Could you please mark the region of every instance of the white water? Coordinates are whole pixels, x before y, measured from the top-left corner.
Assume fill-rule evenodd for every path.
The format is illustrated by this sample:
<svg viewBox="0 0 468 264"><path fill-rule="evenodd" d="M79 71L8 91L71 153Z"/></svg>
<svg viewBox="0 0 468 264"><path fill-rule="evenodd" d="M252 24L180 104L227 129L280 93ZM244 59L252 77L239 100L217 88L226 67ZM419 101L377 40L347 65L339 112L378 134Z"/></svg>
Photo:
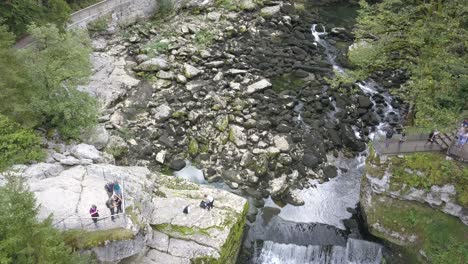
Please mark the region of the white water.
<svg viewBox="0 0 468 264"><path fill-rule="evenodd" d="M198 184L204 184L206 183L203 172L199 169L193 166L190 161L186 161L186 166L181 170L173 172L176 177L179 177Z"/></svg>
<svg viewBox="0 0 468 264"><path fill-rule="evenodd" d="M348 169L347 173L338 172L338 176L320 185L317 180L312 180L316 187L300 190L295 190L295 193L305 201L305 205L301 206L286 205L281 211L279 216L285 220L296 222L309 223L320 223L334 226L341 229L345 229L342 221L348 219L353 215L346 210L348 208L355 208L359 200L360 182L360 178L363 172L364 161L365 157L361 156L354 159L347 159L341 156L337 158L330 156L328 158L329 162L339 168L339 167ZM264 206L277 207L272 200L268 200Z"/></svg>
<svg viewBox="0 0 468 264"><path fill-rule="evenodd" d="M280 264L310 264L315 263L350 264L375 264L380 263L382 256L381 247L377 244L365 241L353 239L349 239L347 243L346 247L338 246L317 246L313 245L305 246L300 246L289 244L280 244L269 241L265 241L260 255L257 260L259 263Z"/></svg>
<svg viewBox="0 0 468 264"><path fill-rule="evenodd" d="M348 159L341 157L336 159L328 157L329 162L339 168L346 168L347 172L339 172L338 176L325 183L320 184L313 180L315 187L302 190L296 190L295 193L305 201L305 205L299 207L288 205L282 208L278 216L287 221L299 223L320 223L334 226L340 229L346 229L342 220L349 219L352 215L346 208L355 208L359 200L360 188L360 180L365 162L364 155L353 159ZM253 263L278 264L291 264L324 263L338 264L345 263L365 264L380 263L382 258L381 246L375 243L354 239L348 239L346 247L335 245L331 246L317 245L302 246L295 244L282 244L264 240L263 246ZM315 42L325 48L328 61L332 64L335 71L339 74L346 74L345 70L336 63L336 49L320 37L327 34L323 25L321 33L315 29L318 25L314 24L311 29ZM374 82L369 81L357 84L364 93L370 96L379 93ZM384 109L384 116L395 111L391 105L391 96L384 92L383 96L386 105ZM303 123L300 113L304 104L298 104L295 111L299 112L298 121ZM378 130L381 134L386 125L386 121L379 123ZM267 200L265 206L280 208L271 200ZM361 137L357 127L353 127L356 137ZM329 117L335 118L336 113L332 113Z"/></svg>

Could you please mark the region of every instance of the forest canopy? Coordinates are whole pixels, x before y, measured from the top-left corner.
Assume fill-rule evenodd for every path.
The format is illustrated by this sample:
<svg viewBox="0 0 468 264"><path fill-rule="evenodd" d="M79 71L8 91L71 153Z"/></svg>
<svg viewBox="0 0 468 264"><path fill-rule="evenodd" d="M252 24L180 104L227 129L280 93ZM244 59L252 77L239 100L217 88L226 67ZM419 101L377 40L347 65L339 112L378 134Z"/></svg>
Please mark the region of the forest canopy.
<svg viewBox="0 0 468 264"><path fill-rule="evenodd" d="M442 127L454 124L462 118L461 113L467 109L468 87L468 55L467 51L468 45L468 12L465 0L385 0L379 3L371 5L365 1L360 0L361 7L354 32L356 37L356 48L352 49L348 55L351 62L355 68L354 73L356 77L361 79L369 77L373 73L401 70L407 74L409 78L398 90L398 94L416 107L416 125L438 126Z"/></svg>

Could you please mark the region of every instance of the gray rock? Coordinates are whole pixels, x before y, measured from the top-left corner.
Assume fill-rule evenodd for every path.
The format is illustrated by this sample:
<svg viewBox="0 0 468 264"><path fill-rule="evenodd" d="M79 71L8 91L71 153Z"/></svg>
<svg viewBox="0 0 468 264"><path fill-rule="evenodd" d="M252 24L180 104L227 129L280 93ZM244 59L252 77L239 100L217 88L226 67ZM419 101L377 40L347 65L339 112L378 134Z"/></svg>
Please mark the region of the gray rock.
<svg viewBox="0 0 468 264"><path fill-rule="evenodd" d="M211 12L207 14L207 18L212 21L219 21L220 17L221 17L221 13L217 12Z"/></svg>
<svg viewBox="0 0 468 264"><path fill-rule="evenodd" d="M245 147L247 143L247 137L245 133L244 132L244 128L241 127L236 125L231 125L230 127L229 136L229 140L234 143L237 147Z"/></svg>
<svg viewBox="0 0 468 264"><path fill-rule="evenodd" d="M264 17L271 17L277 13L280 12L281 6L279 5L275 5L277 6L271 6L265 7L260 10L260 15Z"/></svg>
<svg viewBox="0 0 468 264"><path fill-rule="evenodd" d="M82 162L78 159L74 157L70 156L67 157L60 160L60 164L69 166L80 165L81 163ZM92 164L92 159L91 162Z"/></svg>
<svg viewBox="0 0 468 264"><path fill-rule="evenodd" d="M177 82L183 84L187 83L187 80L185 76L181 74L177 74L176 79Z"/></svg>
<svg viewBox="0 0 468 264"><path fill-rule="evenodd" d="M166 71L160 70L157 74L156 76L161 79L171 80L174 79L174 74L172 72L168 71Z"/></svg>
<svg viewBox="0 0 468 264"><path fill-rule="evenodd" d="M261 80L248 86L246 92L248 94L252 94L256 92L261 91L272 86L272 85L268 80L264 79Z"/></svg>
<svg viewBox="0 0 468 264"><path fill-rule="evenodd" d="M168 70L170 67L168 63L165 59L161 58L153 58L146 61L145 61L134 68L135 70L140 71L145 71L152 72L150 71Z"/></svg>
<svg viewBox="0 0 468 264"><path fill-rule="evenodd" d="M169 236L161 232L154 230L153 231L151 239L151 240L148 241L147 244L149 247L163 252L167 252L169 244Z"/></svg>
<svg viewBox="0 0 468 264"><path fill-rule="evenodd" d="M275 145L275 147L279 149L281 152L285 152L289 151L290 147L289 143L290 139L289 140L288 136L282 135L276 135L275 137L274 135L273 141Z"/></svg>
<svg viewBox="0 0 468 264"><path fill-rule="evenodd" d="M162 264L160 263L169 264L190 264L190 260L186 258L182 258L173 256L167 253L152 249L147 254L144 258L142 262L144 264Z"/></svg>
<svg viewBox="0 0 468 264"><path fill-rule="evenodd" d="M52 163L37 163L39 164L34 164L30 166L25 170L23 174L26 178L33 179L42 179L47 178L54 177L60 174L64 169L60 164L56 163L50 164Z"/></svg>
<svg viewBox="0 0 468 264"><path fill-rule="evenodd" d="M102 159L101 154L94 146L82 143L71 148L71 154L75 157L79 159L88 159L92 160L96 162L100 162Z"/></svg>
<svg viewBox="0 0 468 264"><path fill-rule="evenodd" d="M313 169L317 167L319 163L319 162L316 156L310 153L306 153L303 155L302 162L305 166L310 168Z"/></svg>
<svg viewBox="0 0 468 264"><path fill-rule="evenodd" d="M156 122L163 122L170 118L173 112L173 111L169 105L165 103L161 105L156 108L151 110L151 111Z"/></svg>
<svg viewBox="0 0 468 264"><path fill-rule="evenodd" d="M178 171L182 169L186 166L186 162L184 160L180 159L175 159L170 162L169 167L173 170Z"/></svg>
<svg viewBox="0 0 468 264"><path fill-rule="evenodd" d="M291 131L291 127L285 124L282 124L278 125L276 129L277 129L278 132L283 133L289 133Z"/></svg>
<svg viewBox="0 0 468 264"><path fill-rule="evenodd" d="M89 144L93 145L99 150L101 150L106 147L107 144L109 140L109 134L107 130L105 129L104 125L99 125L89 131L89 135L84 141Z"/></svg>
<svg viewBox="0 0 468 264"><path fill-rule="evenodd" d="M202 73L202 71L193 66L189 64L185 63L183 67L184 76L189 79L193 78L197 76Z"/></svg>
<svg viewBox="0 0 468 264"><path fill-rule="evenodd" d="M327 165L329 166L325 166L323 169L324 176L327 178L333 178L337 176L337 169L336 167L332 165Z"/></svg>
<svg viewBox="0 0 468 264"><path fill-rule="evenodd" d="M372 107L373 103L371 101L367 96L361 95L359 96L358 97L358 103L359 107L368 109Z"/></svg>

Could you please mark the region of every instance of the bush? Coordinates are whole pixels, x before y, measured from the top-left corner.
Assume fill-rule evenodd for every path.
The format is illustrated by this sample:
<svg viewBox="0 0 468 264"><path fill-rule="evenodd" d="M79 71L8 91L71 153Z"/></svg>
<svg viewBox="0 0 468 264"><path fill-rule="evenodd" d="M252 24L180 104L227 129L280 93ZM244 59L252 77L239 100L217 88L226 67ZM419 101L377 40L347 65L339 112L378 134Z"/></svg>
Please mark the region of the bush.
<svg viewBox="0 0 468 264"><path fill-rule="evenodd" d="M65 245L60 233L52 227L52 219L50 218L42 222L38 222L36 218L38 212L33 194L25 189L22 178L12 177L7 177L7 182L5 186L0 188L0 229L0 263L4 264L55 263L59 264L74 263L90 263L90 259L84 258L74 253L70 247Z"/></svg>
<svg viewBox="0 0 468 264"><path fill-rule="evenodd" d="M35 160L39 160L43 158L44 154L40 147L41 138L32 131L30 130L21 128L18 124L8 119L7 117L0 115L0 171L14 164L23 163Z"/></svg>
<svg viewBox="0 0 468 264"><path fill-rule="evenodd" d="M111 19L111 17L109 16L104 16L102 17L101 17L88 23L87 26L88 31L89 31L92 33L98 32L102 32L106 30Z"/></svg>

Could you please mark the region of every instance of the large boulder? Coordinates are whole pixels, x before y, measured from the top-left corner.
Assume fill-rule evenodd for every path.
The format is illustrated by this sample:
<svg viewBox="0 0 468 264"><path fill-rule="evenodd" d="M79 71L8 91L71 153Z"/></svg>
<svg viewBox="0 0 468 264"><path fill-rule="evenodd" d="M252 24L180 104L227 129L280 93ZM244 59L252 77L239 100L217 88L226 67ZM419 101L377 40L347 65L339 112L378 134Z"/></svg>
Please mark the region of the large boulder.
<svg viewBox="0 0 468 264"><path fill-rule="evenodd" d="M168 177L160 177L158 190L159 196L152 199L152 203L155 208L150 219L150 224L157 233L153 237L154 250L153 255L157 254L159 258L181 261L176 263L197 263L202 259L211 258L222 263L235 263L241 242L245 219L248 209L248 204L246 199L223 190L198 185ZM205 194L212 196L214 200L214 208L208 211L199 207L200 201L204 199ZM188 214L184 214L183 209L187 206L191 206Z"/></svg>
<svg viewBox="0 0 468 264"><path fill-rule="evenodd" d="M234 143L237 147L245 147L247 143L247 137L245 133L244 132L244 128L236 125L231 125L230 127L229 136L229 140Z"/></svg>
<svg viewBox="0 0 468 264"><path fill-rule="evenodd" d="M34 164L28 167L24 172L24 176L29 179L42 179L47 178L54 177L60 174L64 169L60 164L54 163L55 164L47 163L37 163L39 164Z"/></svg>
<svg viewBox="0 0 468 264"><path fill-rule="evenodd" d="M149 72L163 70L168 70L170 67L169 63L164 59L162 58L153 58L143 62L134 68L134 70L141 71L147 71Z"/></svg>
<svg viewBox="0 0 468 264"><path fill-rule="evenodd" d="M260 15L264 17L271 17L277 13L280 12L281 8L280 4L275 6L269 6L265 7L260 10Z"/></svg>
<svg viewBox="0 0 468 264"><path fill-rule="evenodd" d="M106 147L107 144L109 140L109 134L107 130L105 129L104 125L99 125L95 127L89 132L88 136L85 140L85 142L96 147L99 151Z"/></svg>
<svg viewBox="0 0 468 264"><path fill-rule="evenodd" d="M75 157L79 159L85 159L92 160L96 162L98 162L102 161L102 157L100 152L94 146L82 143L75 146L71 148L71 154Z"/></svg>
<svg viewBox="0 0 468 264"><path fill-rule="evenodd" d="M268 80L264 79L261 80L248 86L246 92L248 94L252 94L259 91L263 90L272 86L272 85Z"/></svg>

